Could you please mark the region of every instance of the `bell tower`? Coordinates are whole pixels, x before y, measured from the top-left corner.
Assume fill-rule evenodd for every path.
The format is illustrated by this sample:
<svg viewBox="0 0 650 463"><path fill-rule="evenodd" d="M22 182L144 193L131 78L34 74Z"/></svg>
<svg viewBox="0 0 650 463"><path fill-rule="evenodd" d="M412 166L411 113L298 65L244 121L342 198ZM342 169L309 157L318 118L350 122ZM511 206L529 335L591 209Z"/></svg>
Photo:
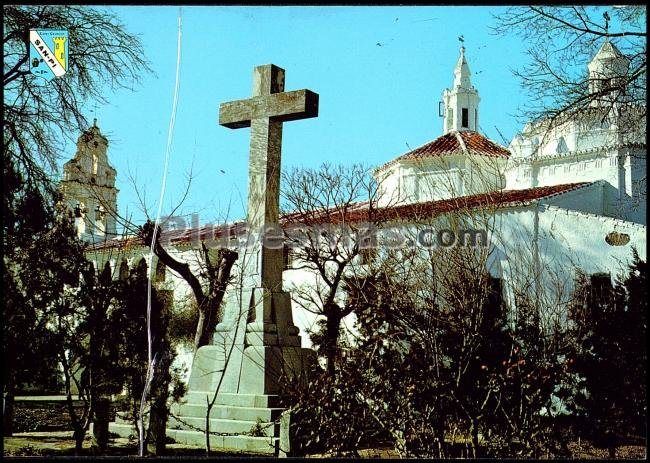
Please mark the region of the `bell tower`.
<svg viewBox="0 0 650 463"><path fill-rule="evenodd" d="M445 89L443 93L444 117L443 130L443 134L453 131L478 131L478 109L480 100L478 92L471 83L470 79L471 73L465 55L465 48L462 44L460 50L460 55L454 70L454 81L451 89Z"/></svg>
<svg viewBox="0 0 650 463"><path fill-rule="evenodd" d="M630 60L612 43L608 40L606 40L588 65L589 75L589 92L597 96L591 102L592 107L607 106L618 99L619 94L624 86L625 80L629 70Z"/></svg>
<svg viewBox="0 0 650 463"><path fill-rule="evenodd" d="M91 242L99 241L116 236L117 191L115 187L116 171L109 163L107 156L108 140L102 135L95 119L92 127L82 133L77 142L77 150L74 158L64 164L64 175L60 185L64 200L71 214L75 220L75 225L79 238Z"/></svg>

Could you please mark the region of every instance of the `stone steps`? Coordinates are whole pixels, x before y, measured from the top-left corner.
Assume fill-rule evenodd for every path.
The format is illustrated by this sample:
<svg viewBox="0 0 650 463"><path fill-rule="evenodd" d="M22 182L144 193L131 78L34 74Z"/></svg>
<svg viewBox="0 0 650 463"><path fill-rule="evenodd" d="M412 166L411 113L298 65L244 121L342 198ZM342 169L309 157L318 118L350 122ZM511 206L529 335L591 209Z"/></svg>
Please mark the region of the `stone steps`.
<svg viewBox="0 0 650 463"><path fill-rule="evenodd" d="M247 421L255 421L260 420L264 422L270 422L276 420L280 415L283 410L282 408L265 408L249 407L230 405L222 405L216 404L211 408L210 417L216 419L227 419ZM171 413L180 417L205 418L206 409L205 405L188 404L173 404L171 408Z"/></svg>
<svg viewBox="0 0 650 463"><path fill-rule="evenodd" d="M214 405L224 405L255 408L274 408L279 406L279 396L275 395L241 394L237 393L219 393ZM213 392L205 391L188 391L185 396L185 400L187 404L206 406L206 395L211 402L213 396Z"/></svg>
<svg viewBox="0 0 650 463"><path fill-rule="evenodd" d="M239 435L233 436L226 436L210 435L210 443L212 448L217 449L215 448L237 451L266 454L275 454L279 439L275 437L264 436L260 437L246 436ZM201 432L196 431L171 429L167 428L167 435L177 443L195 446L201 448L205 448L205 434ZM120 422L110 423L109 431L115 433L122 437L136 436L138 434L131 424Z"/></svg>
<svg viewBox="0 0 650 463"><path fill-rule="evenodd" d="M226 419L210 419L210 428L211 432L230 434L241 434L243 435L251 433L252 429L258 427L258 421L249 421ZM201 432L205 427L205 418L199 417L177 417L170 416L167 425L168 430L184 430ZM276 425L272 422L260 422L258 431L261 435L269 437L274 437L276 433Z"/></svg>

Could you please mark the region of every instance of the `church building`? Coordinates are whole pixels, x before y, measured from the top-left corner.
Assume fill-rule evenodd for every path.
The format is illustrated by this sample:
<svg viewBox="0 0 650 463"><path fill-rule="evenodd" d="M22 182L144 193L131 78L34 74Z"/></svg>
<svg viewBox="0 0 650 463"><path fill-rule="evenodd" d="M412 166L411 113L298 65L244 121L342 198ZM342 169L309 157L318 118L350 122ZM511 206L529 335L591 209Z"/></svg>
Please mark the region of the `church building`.
<svg viewBox="0 0 650 463"><path fill-rule="evenodd" d="M108 144L107 138L102 135L95 119L93 125L77 139L77 151L74 158L65 163L60 188L69 210L75 219L75 227L79 238L89 242L103 241L116 237L117 194L119 190L115 188L116 171L109 163L107 154Z"/></svg>
<svg viewBox="0 0 650 463"><path fill-rule="evenodd" d="M379 166L373 172L380 191L377 207L395 222L402 224L421 220L423 216L436 220L462 210L487 215L490 255L488 264L490 275L501 280L506 306L515 304L514 290L521 285L521 278L531 278L536 291L546 291L558 281L550 282L550 276L562 278L563 290L571 287L577 269L587 274L606 273L615 278L631 260L634 248L642 259L646 260L645 125L630 131L628 119L639 110L603 90L626 72L630 61L610 42L606 40L587 66L591 91L603 93L581 116L530 121L506 148L480 134L480 104L494 104L474 86L465 48L461 47L451 87L443 91L441 104L435 110L442 118L442 135ZM70 210L75 217L79 237L91 243L88 253L99 269L108 260L117 276L122 259L130 263L148 257L149 249L135 237L116 235L117 190L115 186L116 171L110 166L107 155L108 142L95 124L80 136L75 157L66 163L61 187ZM198 268L193 235L210 241L217 230L205 228L175 234L168 249L174 257ZM186 282L154 259L147 263L156 269L156 286L173 292L175 304L185 304L192 294ZM296 264L287 263L282 282L287 290L319 278ZM303 347L310 347L309 332L315 323L316 315L293 304L293 320L301 332ZM191 367L192 355L188 352L177 360ZM603 118L602 107L613 107ZM357 212L369 205L360 203ZM559 299L554 302L558 305L567 302ZM520 258L524 253L531 259Z"/></svg>
<svg viewBox="0 0 650 463"><path fill-rule="evenodd" d="M623 131L620 103L603 120L597 106L613 103L607 95L592 104L594 112L553 125L553 121L538 120L527 124L507 148L479 133L481 96L478 89L473 85L465 48L461 46L451 88L443 90L439 111L442 118L442 135L377 167L374 173L380 192L377 206L384 209L401 222L421 218L423 211L433 216L467 207L489 211L493 228L490 232L491 259L490 273L506 282L521 273L515 247L535 245L535 263L526 265L565 267L567 275L577 268L588 273L606 272L615 277L630 258L633 246L642 258L646 257L645 180L645 126L635 131ZM122 258L130 262L148 255L148 249L135 238L116 234L117 190L115 186L116 172L109 163L107 153L108 143L96 123L79 137L76 156L66 163L61 187L70 210L75 217L79 237L93 244L89 253L98 266L109 260L116 273ZM597 91L626 72L629 61L612 42L605 41L588 66L591 89ZM185 300L191 293L184 281L160 264L154 256L158 284L174 292L176 300ZM204 237L213 229L189 230L173 239L173 254L182 260L196 262L190 236ZM285 286L313 280L313 276L289 267L284 272ZM315 323L311 314L294 313L296 323L306 330Z"/></svg>

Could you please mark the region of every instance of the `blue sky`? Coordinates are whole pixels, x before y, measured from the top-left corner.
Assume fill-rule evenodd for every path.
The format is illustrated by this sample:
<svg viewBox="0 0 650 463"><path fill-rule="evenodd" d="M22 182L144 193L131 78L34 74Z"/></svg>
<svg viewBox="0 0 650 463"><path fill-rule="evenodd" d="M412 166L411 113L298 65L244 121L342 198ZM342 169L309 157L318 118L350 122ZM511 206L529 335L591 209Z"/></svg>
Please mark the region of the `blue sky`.
<svg viewBox="0 0 650 463"><path fill-rule="evenodd" d="M459 48L458 35L463 34L473 82L481 94L480 128L489 138L502 143L497 127L508 140L521 128L514 115L526 98L510 70L524 62L524 44L515 38L491 35L492 16L498 9L487 7L182 7L182 55L179 101L163 212L169 212L183 194L190 169L193 176L190 192L179 214L199 213L201 223L241 218L245 213L249 135L249 129L231 130L217 125L219 103L251 96L253 66L272 63L286 69L285 90L310 89L321 95L319 117L284 124L282 168L315 167L324 161L345 164L360 162L373 166L381 164L409 150L441 135L442 120L438 116L438 105L443 89L451 85ZM122 20L127 30L140 36L155 75L148 75L134 91L118 91L108 97L110 103L95 109L101 130L109 139L109 160L117 170L118 210L139 224L144 218L130 175L146 199L150 214L154 216L163 170L163 162L174 89L178 7L125 6L108 8ZM62 163L72 156L75 148L69 143ZM90 121L95 110L92 104L87 107Z"/></svg>

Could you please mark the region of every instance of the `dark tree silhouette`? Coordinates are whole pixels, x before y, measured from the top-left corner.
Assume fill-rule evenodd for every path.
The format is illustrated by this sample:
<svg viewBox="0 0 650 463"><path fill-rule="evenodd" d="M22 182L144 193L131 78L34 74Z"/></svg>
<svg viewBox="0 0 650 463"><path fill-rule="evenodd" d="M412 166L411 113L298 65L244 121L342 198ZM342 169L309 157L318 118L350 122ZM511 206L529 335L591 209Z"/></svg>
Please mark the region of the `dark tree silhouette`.
<svg viewBox="0 0 650 463"><path fill-rule="evenodd" d="M84 105L90 102L106 102L108 93L118 88L131 88L150 70L139 38L127 32L117 18L109 12L86 6L27 6L3 6L4 97L3 104L3 166L10 160L28 183L44 188L53 188L51 173L56 172L56 163L61 153L60 149L63 138L73 141L72 135L83 131L88 125L83 113ZM69 30L69 46L68 69L65 75L50 82L31 74L28 59L28 36L30 28L63 28Z"/></svg>

